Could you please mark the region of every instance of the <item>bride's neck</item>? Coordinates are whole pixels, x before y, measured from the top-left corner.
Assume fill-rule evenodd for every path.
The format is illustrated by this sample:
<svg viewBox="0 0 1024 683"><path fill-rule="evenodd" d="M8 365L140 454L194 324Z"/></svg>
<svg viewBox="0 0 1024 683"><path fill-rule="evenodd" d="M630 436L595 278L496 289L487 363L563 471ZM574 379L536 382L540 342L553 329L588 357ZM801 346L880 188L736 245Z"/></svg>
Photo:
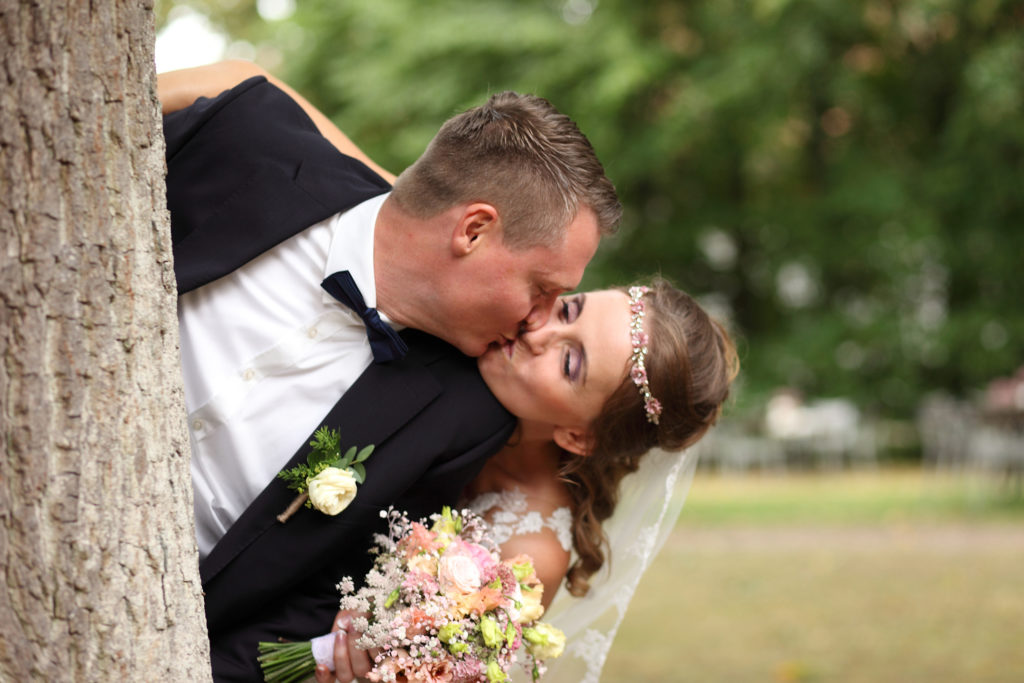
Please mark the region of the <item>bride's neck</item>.
<svg viewBox="0 0 1024 683"><path fill-rule="evenodd" d="M521 420L509 443L488 461L488 465L503 477L526 483L539 477L550 478L557 475L561 450L551 438L551 429Z"/></svg>

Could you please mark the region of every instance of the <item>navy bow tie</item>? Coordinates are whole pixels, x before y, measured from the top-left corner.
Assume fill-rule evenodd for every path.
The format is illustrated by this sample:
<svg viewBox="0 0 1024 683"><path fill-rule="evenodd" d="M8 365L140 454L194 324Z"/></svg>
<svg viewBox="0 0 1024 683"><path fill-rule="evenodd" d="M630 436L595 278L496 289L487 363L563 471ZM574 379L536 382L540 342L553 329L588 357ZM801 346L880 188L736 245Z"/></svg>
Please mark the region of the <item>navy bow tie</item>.
<svg viewBox="0 0 1024 683"><path fill-rule="evenodd" d="M407 345L389 324L383 321L375 308L367 307L359 289L348 270L334 273L324 279L321 285L330 295L356 312L364 322L375 363L386 362L403 358L408 351Z"/></svg>

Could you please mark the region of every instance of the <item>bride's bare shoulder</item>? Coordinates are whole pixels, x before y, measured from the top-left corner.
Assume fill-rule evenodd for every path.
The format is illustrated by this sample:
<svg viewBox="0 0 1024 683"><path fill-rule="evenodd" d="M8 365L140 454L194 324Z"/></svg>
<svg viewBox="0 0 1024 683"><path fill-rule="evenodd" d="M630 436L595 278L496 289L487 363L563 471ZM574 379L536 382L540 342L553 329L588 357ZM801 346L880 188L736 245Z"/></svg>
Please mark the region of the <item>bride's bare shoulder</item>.
<svg viewBox="0 0 1024 683"><path fill-rule="evenodd" d="M537 533L513 536L501 544L501 553L503 560L527 554L532 560L538 576L544 586L542 604L547 608L568 571L571 557L569 551L565 550L554 533L548 530Z"/></svg>
<svg viewBox="0 0 1024 683"><path fill-rule="evenodd" d="M479 491L469 505L485 517L492 526L495 539L499 544L502 557L506 559L525 554L532 558L539 577L545 587L542 603L547 607L568 571L571 560L572 530L571 498L564 483L556 480L547 481L518 479L513 482L489 481L488 491Z"/></svg>

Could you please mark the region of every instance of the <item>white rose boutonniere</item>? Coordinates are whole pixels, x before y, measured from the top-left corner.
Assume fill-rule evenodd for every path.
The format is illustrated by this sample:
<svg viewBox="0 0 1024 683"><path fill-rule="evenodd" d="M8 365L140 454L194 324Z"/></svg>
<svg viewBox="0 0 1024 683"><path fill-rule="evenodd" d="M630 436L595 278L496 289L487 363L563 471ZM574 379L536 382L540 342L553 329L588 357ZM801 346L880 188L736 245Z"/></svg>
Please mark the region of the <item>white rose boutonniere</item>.
<svg viewBox="0 0 1024 683"><path fill-rule="evenodd" d="M328 515L336 515L345 509L355 497L357 488L357 482L351 470L328 467L308 481L308 491L309 499L313 507Z"/></svg>
<svg viewBox="0 0 1024 683"><path fill-rule="evenodd" d="M289 507L277 519L283 523L304 504L328 515L337 515L347 507L356 496L357 486L365 481L365 469L363 463L372 453L375 446L371 445L359 450L355 447L349 448L343 456L340 447L340 432L322 426L315 433L310 445L312 449L306 463L280 472L278 477L288 482L288 487L299 494Z"/></svg>

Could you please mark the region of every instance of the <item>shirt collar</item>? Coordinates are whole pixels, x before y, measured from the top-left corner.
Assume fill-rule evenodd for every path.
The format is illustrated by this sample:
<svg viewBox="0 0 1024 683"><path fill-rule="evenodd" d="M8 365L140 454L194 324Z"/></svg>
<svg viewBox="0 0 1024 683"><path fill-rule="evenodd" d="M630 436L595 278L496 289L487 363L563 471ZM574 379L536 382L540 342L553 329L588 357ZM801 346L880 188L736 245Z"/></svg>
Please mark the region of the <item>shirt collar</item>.
<svg viewBox="0 0 1024 683"><path fill-rule="evenodd" d="M333 220L331 241L325 265L324 278L333 273L344 270L348 270L359 289L367 306L376 308L376 292L373 259L374 253L373 248L376 220L382 206L390 193L385 193L366 200L346 211L337 215ZM322 295L322 300L327 304L338 303L325 290ZM399 329L398 325L389 320L383 312L379 312L382 319Z"/></svg>

